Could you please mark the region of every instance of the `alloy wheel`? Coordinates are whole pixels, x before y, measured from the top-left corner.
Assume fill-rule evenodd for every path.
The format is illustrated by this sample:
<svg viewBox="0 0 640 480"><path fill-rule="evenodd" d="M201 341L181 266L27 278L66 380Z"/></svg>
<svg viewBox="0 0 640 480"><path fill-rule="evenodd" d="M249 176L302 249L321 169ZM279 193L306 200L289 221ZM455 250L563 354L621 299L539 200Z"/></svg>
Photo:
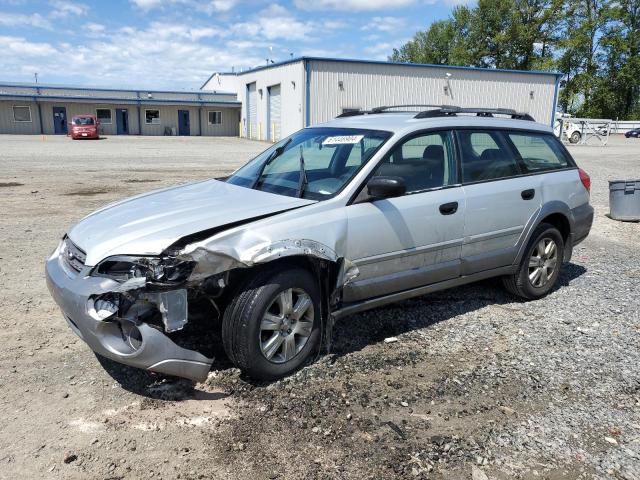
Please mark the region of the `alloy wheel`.
<svg viewBox="0 0 640 480"><path fill-rule="evenodd" d="M285 363L295 357L305 346L313 330L315 314L312 299L303 289L289 288L279 293L267 309L262 318L259 333L260 349L266 359L274 363Z"/></svg>
<svg viewBox="0 0 640 480"><path fill-rule="evenodd" d="M556 242L550 238L542 238L537 244L533 250L529 262L529 280L534 287L539 288L546 286L556 271L558 260L557 253L558 251Z"/></svg>

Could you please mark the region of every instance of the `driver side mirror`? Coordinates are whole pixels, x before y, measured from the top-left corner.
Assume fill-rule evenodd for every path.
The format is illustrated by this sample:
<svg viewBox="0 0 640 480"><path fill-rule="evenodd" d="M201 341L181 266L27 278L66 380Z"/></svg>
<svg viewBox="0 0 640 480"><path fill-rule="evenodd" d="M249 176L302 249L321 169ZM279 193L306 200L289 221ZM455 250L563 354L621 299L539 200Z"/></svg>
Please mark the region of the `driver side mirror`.
<svg viewBox="0 0 640 480"><path fill-rule="evenodd" d="M373 200L396 197L404 195L406 192L406 185L403 178L394 176L375 176L367 184L367 190L368 194Z"/></svg>

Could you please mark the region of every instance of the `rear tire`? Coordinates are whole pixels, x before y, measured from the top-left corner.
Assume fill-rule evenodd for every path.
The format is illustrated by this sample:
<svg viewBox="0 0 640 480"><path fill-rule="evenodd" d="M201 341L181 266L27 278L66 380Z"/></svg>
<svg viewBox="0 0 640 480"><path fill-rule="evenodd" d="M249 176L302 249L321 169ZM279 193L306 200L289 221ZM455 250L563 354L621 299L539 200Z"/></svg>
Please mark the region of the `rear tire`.
<svg viewBox="0 0 640 480"><path fill-rule="evenodd" d="M238 292L226 309L223 317L222 334L224 348L231 361L252 378L260 380L269 380L283 377L297 370L316 349L320 338L320 293L317 280L307 271L296 267L284 268L280 265L267 268L249 280Z"/></svg>
<svg viewBox="0 0 640 480"><path fill-rule="evenodd" d="M564 257L564 242L561 233L553 225L542 223L535 230L528 244L517 271L515 274L503 277L503 283L506 289L515 296L529 300L540 298L548 294L557 282Z"/></svg>

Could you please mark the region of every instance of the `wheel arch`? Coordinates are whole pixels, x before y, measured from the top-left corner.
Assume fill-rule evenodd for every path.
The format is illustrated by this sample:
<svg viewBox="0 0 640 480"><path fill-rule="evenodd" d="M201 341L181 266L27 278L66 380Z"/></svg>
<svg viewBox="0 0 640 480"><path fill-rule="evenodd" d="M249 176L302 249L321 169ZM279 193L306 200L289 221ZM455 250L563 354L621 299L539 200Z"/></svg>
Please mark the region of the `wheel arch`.
<svg viewBox="0 0 640 480"><path fill-rule="evenodd" d="M572 256L574 222L570 207L566 203L559 201L553 201L543 205L538 213L525 229L526 234L523 236L514 265L518 265L520 262L535 230L541 223L549 223L559 230L563 238L565 245L564 262L568 262Z"/></svg>

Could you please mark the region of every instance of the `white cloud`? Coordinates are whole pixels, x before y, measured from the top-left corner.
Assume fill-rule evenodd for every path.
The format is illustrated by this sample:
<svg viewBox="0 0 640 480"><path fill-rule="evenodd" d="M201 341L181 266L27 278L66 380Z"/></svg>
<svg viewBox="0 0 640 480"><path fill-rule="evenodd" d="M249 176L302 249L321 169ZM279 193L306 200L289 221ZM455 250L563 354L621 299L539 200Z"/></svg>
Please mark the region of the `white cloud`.
<svg viewBox="0 0 640 480"><path fill-rule="evenodd" d="M3 51L3 58L11 56L26 57L45 57L56 53L56 49L48 43L31 42L22 37L0 36L0 50ZM9 71L6 69L0 68L1 71Z"/></svg>
<svg viewBox="0 0 640 480"><path fill-rule="evenodd" d="M221 12L225 12L229 11L235 7L238 1L234 0L213 0L211 3L212 8L216 11Z"/></svg>
<svg viewBox="0 0 640 480"><path fill-rule="evenodd" d="M70 16L81 16L86 15L88 11L88 7L86 5L72 2L67 0L50 0L50 4L54 9L50 15L53 18L64 18Z"/></svg>
<svg viewBox="0 0 640 480"><path fill-rule="evenodd" d="M223 13L228 12L234 8L238 3L238 0L211 0L204 2L200 0L130 0L131 3L142 10L147 11L158 8L163 9L166 7L173 5L179 5L188 7L205 13L209 15L216 13Z"/></svg>
<svg viewBox="0 0 640 480"><path fill-rule="evenodd" d="M398 45L387 42L382 42L366 48L365 52L369 54L373 59L378 60L387 60L388 56L393 52L393 48L397 48Z"/></svg>
<svg viewBox="0 0 640 480"><path fill-rule="evenodd" d="M415 0L315 0L311 1L307 0L294 0L295 5L300 9L309 10L332 10L355 11L394 10L393 9L409 6L417 2Z"/></svg>
<svg viewBox="0 0 640 480"><path fill-rule="evenodd" d="M268 43L259 41L241 43L225 40L214 27L201 27L189 25L153 23L142 29L128 27L103 31L98 24L92 28L99 36L84 36L82 43L69 40L55 44L30 42L21 37L0 36L0 71L11 72L17 76L16 80L32 81L33 71L38 71L41 83L67 83L117 87L154 88L198 88L212 72L251 67L263 63L263 52L267 51ZM208 45L204 39L216 34L216 46Z"/></svg>
<svg viewBox="0 0 640 480"><path fill-rule="evenodd" d="M258 13L256 17L252 21L239 23L232 26L232 30L237 34L242 35L247 35L255 37L262 37L268 40L282 39L289 40L310 40L310 34L318 27L314 22L303 22L297 19L285 8L277 4L272 4L267 8Z"/></svg>
<svg viewBox="0 0 640 480"><path fill-rule="evenodd" d="M369 22L360 29L365 30L375 30L383 32L391 32L396 31L404 27L405 23L405 19L398 17L386 16L382 17L378 16L372 18Z"/></svg>
<svg viewBox="0 0 640 480"><path fill-rule="evenodd" d="M46 29L50 29L52 27L50 21L38 14L31 14L31 15L0 12L0 25L8 27L19 27L26 26Z"/></svg>
<svg viewBox="0 0 640 480"><path fill-rule="evenodd" d="M159 7L162 5L162 0L131 0L131 4L132 3L137 7L143 10L148 10Z"/></svg>

